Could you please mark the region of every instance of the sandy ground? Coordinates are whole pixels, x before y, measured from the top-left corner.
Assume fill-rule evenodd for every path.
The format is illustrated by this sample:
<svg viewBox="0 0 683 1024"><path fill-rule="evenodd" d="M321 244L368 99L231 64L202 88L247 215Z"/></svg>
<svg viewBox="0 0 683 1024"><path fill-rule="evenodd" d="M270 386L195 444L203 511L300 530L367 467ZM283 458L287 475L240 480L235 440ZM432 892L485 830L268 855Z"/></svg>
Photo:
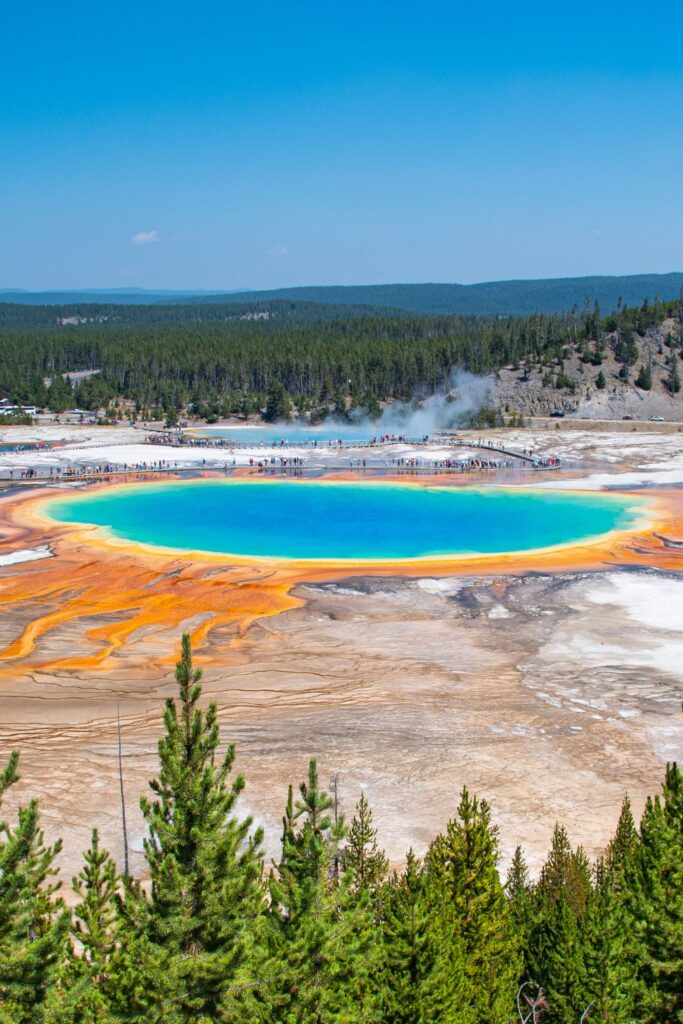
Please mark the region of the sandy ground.
<svg viewBox="0 0 683 1024"><path fill-rule="evenodd" d="M301 584L294 590L299 606L239 629L229 622L213 631L202 648L206 693L219 703L224 738L237 741L239 768L247 774L246 807L265 825L270 851L274 853L288 782L303 778L308 756L317 755L324 780L338 774L343 807L349 813L363 788L367 791L385 848L396 863L411 844L419 853L454 811L459 789L466 784L492 803L506 858L520 841L538 867L558 818L593 856L602 848L615 824L623 791L629 790L637 808L658 787L666 759L683 758L683 576L645 566L599 572L424 578L350 576L349 580ZM142 827L136 803L154 769L163 698L173 692L172 661L162 657L177 648L177 628L142 626L102 667L80 671L37 668L30 658L14 658L1 680L0 749L21 748L23 778L15 796L40 795L48 837L63 835L65 877L75 871L91 825L97 825L117 857L121 851L116 748L116 717L121 712L125 782L135 869L141 870ZM571 485L606 486L683 482L683 435L524 431L505 433L506 444L551 453L581 467ZM86 632L117 621L115 610L55 625L40 642L54 661L88 645ZM104 442L97 460L135 462L129 428L86 430L75 452L50 453L50 458L80 459L93 439ZM35 600L6 607L0 623L0 645L7 647L36 615ZM3 562L0 541L0 582L18 573L36 573L46 564L44 547ZM527 482L567 487L566 474L537 475ZM183 448L183 459L207 458L206 452ZM44 594L41 612L62 600ZM422 458L439 457L436 449L413 453ZM182 626L196 626L190 606ZM0 453L0 468L16 456Z"/></svg>

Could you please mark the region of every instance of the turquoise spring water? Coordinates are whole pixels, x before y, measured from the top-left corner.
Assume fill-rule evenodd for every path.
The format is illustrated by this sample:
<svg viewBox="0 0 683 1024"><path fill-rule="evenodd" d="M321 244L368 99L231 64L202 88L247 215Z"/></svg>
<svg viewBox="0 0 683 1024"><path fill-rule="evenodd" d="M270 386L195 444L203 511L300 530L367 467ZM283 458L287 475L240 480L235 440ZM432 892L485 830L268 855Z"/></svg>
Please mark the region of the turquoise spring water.
<svg viewBox="0 0 683 1024"><path fill-rule="evenodd" d="M113 536L134 542L193 551L299 559L348 560L410 559L418 557L523 551L593 538L614 529L629 529L642 514L642 505L628 497L502 488L447 488L381 483L351 483L280 481L201 480L178 483L133 485L52 501L47 513L57 521L95 524L108 529Z"/></svg>
<svg viewBox="0 0 683 1024"><path fill-rule="evenodd" d="M383 432L379 428L366 425L357 427L349 424L329 424L317 426L285 424L270 426L256 426L216 428L192 431L190 433L210 439L226 439L240 445L279 445L282 441L290 445L298 445L302 444L324 446L341 440L344 444L355 443L366 443Z"/></svg>

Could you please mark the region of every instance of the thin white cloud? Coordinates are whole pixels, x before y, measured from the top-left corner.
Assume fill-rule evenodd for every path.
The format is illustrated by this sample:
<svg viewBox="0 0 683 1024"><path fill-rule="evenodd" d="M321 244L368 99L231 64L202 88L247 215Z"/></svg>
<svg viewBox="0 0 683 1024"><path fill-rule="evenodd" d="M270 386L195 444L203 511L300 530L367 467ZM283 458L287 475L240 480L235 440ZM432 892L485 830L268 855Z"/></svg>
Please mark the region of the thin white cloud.
<svg viewBox="0 0 683 1024"><path fill-rule="evenodd" d="M288 248L283 245L273 245L266 250L266 254L272 257L279 258L284 257L288 255Z"/></svg>
<svg viewBox="0 0 683 1024"><path fill-rule="evenodd" d="M132 236L130 240L133 245L142 246L152 243L156 243L161 240L158 230L153 230L149 231L142 231Z"/></svg>

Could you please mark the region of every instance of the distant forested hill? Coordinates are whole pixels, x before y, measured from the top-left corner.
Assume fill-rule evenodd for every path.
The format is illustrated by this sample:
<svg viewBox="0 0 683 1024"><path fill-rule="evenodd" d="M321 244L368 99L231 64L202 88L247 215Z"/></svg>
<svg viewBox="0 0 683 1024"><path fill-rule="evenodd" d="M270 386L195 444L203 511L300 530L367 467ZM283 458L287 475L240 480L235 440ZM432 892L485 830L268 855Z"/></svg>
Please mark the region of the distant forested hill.
<svg viewBox="0 0 683 1024"><path fill-rule="evenodd" d="M0 289L0 303L18 303L28 305L42 305L87 304L123 304L128 305L162 303L170 301L199 300L204 296L215 299L215 292L167 290L149 290L141 288L125 288L123 289L93 289L30 291L22 289Z"/></svg>
<svg viewBox="0 0 683 1024"><path fill-rule="evenodd" d="M46 305L96 303L124 305L167 304L238 304L280 301L323 304L327 306L366 306L424 314L522 315L569 312L597 302L604 312L612 312L621 305L638 306L647 298L649 302L673 300L678 297L683 287L683 273L673 273L486 282L468 285L440 283L302 287L210 295L206 293L143 291L101 291L36 293L22 292L0 292L0 302Z"/></svg>
<svg viewBox="0 0 683 1024"><path fill-rule="evenodd" d="M252 300L283 299L324 303L332 305L347 304L381 307L421 314L524 315L569 312L575 307L580 310L597 302L604 312L612 312L621 305L638 306L645 299L667 301L678 297L683 286L683 272L661 275L650 274L618 277L592 277L489 282L469 285L449 284L411 284L311 287L284 289L219 297L224 302ZM213 302L217 299L204 296L198 299L182 299L186 301Z"/></svg>

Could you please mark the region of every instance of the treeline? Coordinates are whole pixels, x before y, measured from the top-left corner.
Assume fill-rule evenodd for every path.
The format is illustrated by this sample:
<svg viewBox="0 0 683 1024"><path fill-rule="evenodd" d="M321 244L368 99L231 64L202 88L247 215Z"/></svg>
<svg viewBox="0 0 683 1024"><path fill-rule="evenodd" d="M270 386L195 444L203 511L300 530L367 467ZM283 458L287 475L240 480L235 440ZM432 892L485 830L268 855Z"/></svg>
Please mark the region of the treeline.
<svg viewBox="0 0 683 1024"><path fill-rule="evenodd" d="M205 416L249 415L263 410L272 384L284 389L300 413L345 415L349 404L377 413L380 402L390 399L407 400L442 388L455 366L483 375L508 365L529 371L545 367L565 386L563 365L570 352L580 350L587 361L601 361L607 345L612 345L620 361L632 366L639 353L635 339L670 316L676 319L670 345L680 348L682 316L680 302L621 309L604 319L597 308L569 315L498 319L478 317L388 315L354 316L311 323L289 320L196 319L198 308L206 318L205 307L190 306L195 319L154 321L160 307L119 307L122 317L134 309L145 309L151 320L121 320L58 326L0 326L0 395L20 404L47 406L58 412L72 405L91 410L129 400L143 419L162 414L172 421L182 410L192 409ZM72 393L67 377L70 372L94 368L100 372L81 381ZM174 313L184 307L167 307Z"/></svg>
<svg viewBox="0 0 683 1024"><path fill-rule="evenodd" d="M82 326L94 323L133 324L196 323L220 323L239 320L269 320L302 324L390 314L394 316L401 315L400 311L365 305L328 304L306 301L247 299L242 297L240 301L216 303L209 301L160 304L122 304L115 302L74 301L67 304L33 305L21 303L0 302L0 327ZM69 320L77 320L77 324L70 324Z"/></svg>
<svg viewBox="0 0 683 1024"><path fill-rule="evenodd" d="M321 786L314 760L295 798L291 786L284 810L280 855L272 866L265 865L262 830L237 810L245 780L233 775L234 747L221 756L216 705L200 709L201 672L193 667L189 637L185 636L176 672L180 699L166 702L158 774L141 806L147 830L144 842L145 882L118 868L94 834L81 870L72 883L77 904L69 911L60 896L53 863L61 845L45 845L36 801L19 810L15 824L0 823L0 1020L5 1024L165 1024L230 1022L272 1024L504 1024L516 1017L518 994L523 1018L536 1024L576 1024L589 1006L591 1018L617 1022L676 1022L683 1018L683 777L675 764L667 767L662 795L648 800L638 829L625 799L614 838L594 866L558 825L538 881L532 881L519 847L505 883L499 877L499 841L488 805L463 789L455 815L420 860L411 850L401 871L390 873L363 796L348 827ZM17 754L12 754L0 781L0 793L17 780Z"/></svg>
<svg viewBox="0 0 683 1024"><path fill-rule="evenodd" d="M9 291L0 294L4 302L25 305L103 304L115 302L120 305L199 305L287 301L329 306L341 305L382 309L390 308L420 315L529 315L537 312L555 314L570 311L573 307L598 302L605 311L640 303L646 296L652 303L658 298L664 301L676 298L683 287L683 273L643 274L611 277L607 276L545 279L518 279L470 284L442 283L328 286L308 286L236 293L177 292L131 289L41 292Z"/></svg>

